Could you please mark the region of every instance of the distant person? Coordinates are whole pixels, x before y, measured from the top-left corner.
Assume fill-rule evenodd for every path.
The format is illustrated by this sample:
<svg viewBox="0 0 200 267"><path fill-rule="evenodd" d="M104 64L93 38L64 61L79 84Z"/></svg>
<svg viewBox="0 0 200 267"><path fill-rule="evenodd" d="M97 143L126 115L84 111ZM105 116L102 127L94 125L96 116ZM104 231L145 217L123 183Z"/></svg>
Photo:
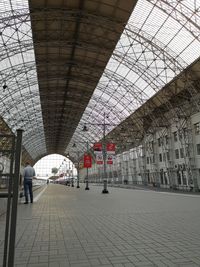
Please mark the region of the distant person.
<svg viewBox="0 0 200 267"><path fill-rule="evenodd" d="M23 178L24 190L25 200L24 204L28 204L28 192L30 196L30 202L33 203L33 198L32 183L32 179L36 176L34 168L31 166L29 162L26 162L26 166L23 171Z"/></svg>

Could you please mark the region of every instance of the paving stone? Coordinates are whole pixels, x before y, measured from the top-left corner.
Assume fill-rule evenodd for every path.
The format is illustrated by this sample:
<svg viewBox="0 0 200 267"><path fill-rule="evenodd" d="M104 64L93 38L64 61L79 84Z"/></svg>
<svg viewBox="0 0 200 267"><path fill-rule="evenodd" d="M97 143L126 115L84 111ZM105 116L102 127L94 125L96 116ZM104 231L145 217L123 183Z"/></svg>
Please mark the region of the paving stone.
<svg viewBox="0 0 200 267"><path fill-rule="evenodd" d="M15 261L15 266L38 267L91 267L128 267L135 266L180 267L184 266L191 267L200 266L200 233L199 229L200 213L200 197L181 194L149 192L140 190L129 190L112 188L107 196L101 194L99 186L91 186L90 192L85 192L84 187L77 190L58 185L50 185L41 197L33 206L24 208L23 204L18 204L18 216ZM0 216L0 258L3 258L3 244L5 220Z"/></svg>
<svg viewBox="0 0 200 267"><path fill-rule="evenodd" d="M130 262L128 258L124 257L108 257L109 260L112 264L117 263L121 263L119 264L124 263L129 263Z"/></svg>
<svg viewBox="0 0 200 267"><path fill-rule="evenodd" d="M95 258L97 259L89 259L90 264L93 266L99 266L100 264L100 263L99 259Z"/></svg>
<svg viewBox="0 0 200 267"><path fill-rule="evenodd" d="M138 266L145 267L156 266L152 263L147 261L140 261L142 262L138 262L134 263L136 267L137 266L140 267Z"/></svg>
<svg viewBox="0 0 200 267"><path fill-rule="evenodd" d="M48 267L48 263L40 263L36 264L29 264L26 266L31 267Z"/></svg>

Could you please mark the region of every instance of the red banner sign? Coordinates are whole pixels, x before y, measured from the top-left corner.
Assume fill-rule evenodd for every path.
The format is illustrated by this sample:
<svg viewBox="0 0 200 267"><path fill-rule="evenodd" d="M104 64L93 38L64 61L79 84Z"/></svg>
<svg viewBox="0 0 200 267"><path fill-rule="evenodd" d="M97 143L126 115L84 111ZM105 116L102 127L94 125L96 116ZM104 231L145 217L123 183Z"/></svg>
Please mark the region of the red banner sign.
<svg viewBox="0 0 200 267"><path fill-rule="evenodd" d="M94 143L93 147L94 153L95 154L102 153L102 143Z"/></svg>
<svg viewBox="0 0 200 267"><path fill-rule="evenodd" d="M87 154L85 154L84 157L84 168L91 168L92 166L92 159L91 155Z"/></svg>
<svg viewBox="0 0 200 267"><path fill-rule="evenodd" d="M108 154L115 154L115 144L113 143L107 143L106 147L107 153Z"/></svg>
<svg viewBox="0 0 200 267"><path fill-rule="evenodd" d="M107 164L113 164L114 158L115 160L115 155L109 154L111 155L107 155Z"/></svg>

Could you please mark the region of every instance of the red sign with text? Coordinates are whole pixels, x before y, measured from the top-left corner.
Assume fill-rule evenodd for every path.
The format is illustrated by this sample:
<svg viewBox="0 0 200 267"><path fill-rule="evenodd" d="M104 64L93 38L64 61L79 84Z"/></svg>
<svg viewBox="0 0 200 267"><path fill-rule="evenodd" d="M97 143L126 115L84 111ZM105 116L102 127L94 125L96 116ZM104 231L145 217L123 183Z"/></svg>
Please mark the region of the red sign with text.
<svg viewBox="0 0 200 267"><path fill-rule="evenodd" d="M102 143L94 143L93 148L95 154L101 153L102 151Z"/></svg>
<svg viewBox="0 0 200 267"><path fill-rule="evenodd" d="M103 164L103 154L102 153L100 154L96 154L96 164L101 165Z"/></svg>
<svg viewBox="0 0 200 267"><path fill-rule="evenodd" d="M115 154L115 144L113 143L107 143L106 147L107 153L108 154Z"/></svg>
<svg viewBox="0 0 200 267"><path fill-rule="evenodd" d="M107 155L107 164L112 165L115 158L115 155L109 154L111 155Z"/></svg>
<svg viewBox="0 0 200 267"><path fill-rule="evenodd" d="M85 154L84 157L84 168L91 168L92 166L92 159L91 155L87 154Z"/></svg>

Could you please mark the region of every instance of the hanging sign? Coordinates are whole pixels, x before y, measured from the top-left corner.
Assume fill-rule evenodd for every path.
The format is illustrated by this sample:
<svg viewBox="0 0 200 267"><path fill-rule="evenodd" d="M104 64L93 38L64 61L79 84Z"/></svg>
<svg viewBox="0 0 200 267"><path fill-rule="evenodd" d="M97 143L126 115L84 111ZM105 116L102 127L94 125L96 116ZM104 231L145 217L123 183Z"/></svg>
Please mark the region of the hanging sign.
<svg viewBox="0 0 200 267"><path fill-rule="evenodd" d="M101 165L103 164L103 154L101 153L97 154L96 155L96 164Z"/></svg>
<svg viewBox="0 0 200 267"><path fill-rule="evenodd" d="M106 147L107 153L108 154L113 154L111 155L115 154L115 144L113 143L107 143Z"/></svg>
<svg viewBox="0 0 200 267"><path fill-rule="evenodd" d="M91 155L87 154L85 154L84 157L84 168L91 168L92 166L92 159Z"/></svg>
<svg viewBox="0 0 200 267"><path fill-rule="evenodd" d="M107 159L106 157L107 161L107 164L113 164L113 162L115 159L115 155L109 154L107 154Z"/></svg>
<svg viewBox="0 0 200 267"><path fill-rule="evenodd" d="M94 153L95 154L101 154L102 152L102 143L94 143L93 147Z"/></svg>
<svg viewBox="0 0 200 267"><path fill-rule="evenodd" d="M94 153L96 156L96 164L101 165L103 164L103 153L102 148L103 150L102 145L102 143L95 143L93 146Z"/></svg>

